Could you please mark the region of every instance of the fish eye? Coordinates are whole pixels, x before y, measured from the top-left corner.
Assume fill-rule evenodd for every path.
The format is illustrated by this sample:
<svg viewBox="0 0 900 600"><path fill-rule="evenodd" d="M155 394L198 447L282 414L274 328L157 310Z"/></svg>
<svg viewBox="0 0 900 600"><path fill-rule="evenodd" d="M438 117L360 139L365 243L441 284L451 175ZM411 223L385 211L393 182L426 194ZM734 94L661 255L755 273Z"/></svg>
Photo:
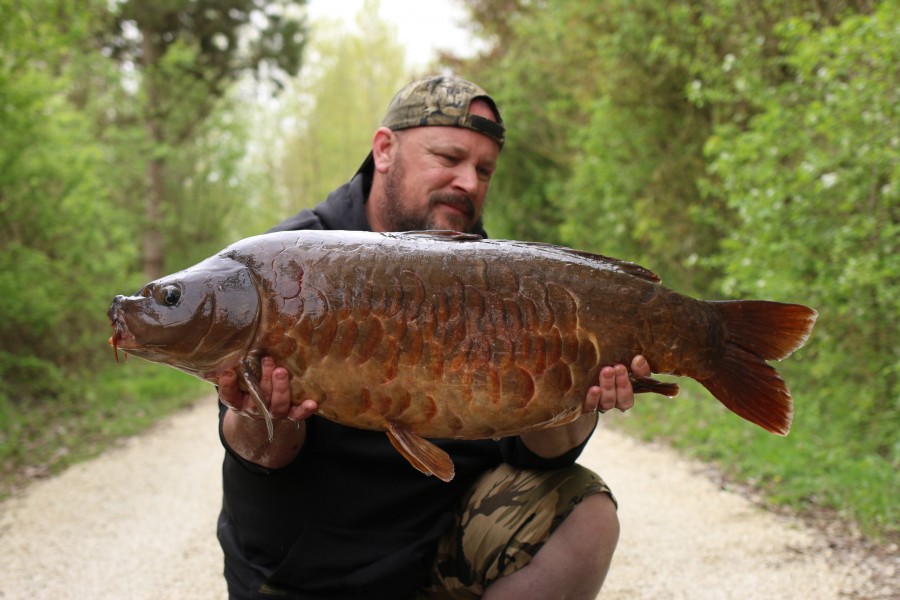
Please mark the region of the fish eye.
<svg viewBox="0 0 900 600"><path fill-rule="evenodd" d="M168 306L174 306L179 302L181 295L181 291L179 287L175 285L166 285L159 289L158 296L159 300L164 304Z"/></svg>

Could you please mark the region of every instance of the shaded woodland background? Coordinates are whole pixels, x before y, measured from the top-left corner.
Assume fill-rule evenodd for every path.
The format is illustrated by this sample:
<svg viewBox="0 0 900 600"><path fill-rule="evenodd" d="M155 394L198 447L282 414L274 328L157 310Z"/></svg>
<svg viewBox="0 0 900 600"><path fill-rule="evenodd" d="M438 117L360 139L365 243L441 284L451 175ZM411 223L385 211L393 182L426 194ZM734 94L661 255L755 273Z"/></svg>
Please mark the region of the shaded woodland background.
<svg viewBox="0 0 900 600"><path fill-rule="evenodd" d="M717 464L763 491L771 501L807 510L830 510L877 536L898 536L900 483L900 247L900 3L871 1L478 0L467 2L473 33L487 49L471 58L445 56L429 70L453 72L478 82L496 97L507 123L509 140L491 190L486 223L492 237L549 241L631 260L653 269L672 289L710 299L757 297L811 305L821 313L811 342L779 368L791 385L797 409L794 430L788 438L774 438L726 413L700 389L672 400L645 398L621 422L638 436L663 438ZM117 367L105 342L110 333L105 314L112 296L138 289L146 280L186 267L242 237L259 233L288 214L315 204L358 168L391 95L414 76L390 25L375 17L376 2L367 3L352 32L330 22L309 23L302 3L279 0L28 0L0 0L0 442L4 477L50 472L146 425L206 388L136 360Z"/></svg>

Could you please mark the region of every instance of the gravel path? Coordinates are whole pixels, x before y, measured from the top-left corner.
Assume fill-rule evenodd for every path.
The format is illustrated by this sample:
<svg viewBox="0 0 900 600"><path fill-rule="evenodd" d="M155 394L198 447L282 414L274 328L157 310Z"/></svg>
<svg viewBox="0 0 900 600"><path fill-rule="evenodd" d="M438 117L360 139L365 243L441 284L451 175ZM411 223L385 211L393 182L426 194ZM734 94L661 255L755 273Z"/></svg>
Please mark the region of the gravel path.
<svg viewBox="0 0 900 600"><path fill-rule="evenodd" d="M215 536L215 520L221 500L220 475L221 449L216 435L214 402L209 399L163 423L146 435L133 439L93 461L75 466L58 477L36 482L21 494L0 504L0 599L105 600L224 599L220 552ZM723 490L708 475L708 469L665 448L640 443L607 429L596 434L581 461L605 476L620 500L621 539L602 599L793 599L900 598L900 569L896 551L875 556L857 548L836 546L832 540L792 519L767 513L739 494Z"/></svg>

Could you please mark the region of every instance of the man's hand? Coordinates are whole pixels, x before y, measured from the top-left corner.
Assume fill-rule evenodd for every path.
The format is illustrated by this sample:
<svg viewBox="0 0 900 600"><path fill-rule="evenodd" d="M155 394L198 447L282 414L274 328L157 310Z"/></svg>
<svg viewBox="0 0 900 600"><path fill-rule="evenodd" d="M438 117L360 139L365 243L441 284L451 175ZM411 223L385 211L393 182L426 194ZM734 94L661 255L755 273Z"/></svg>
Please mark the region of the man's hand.
<svg viewBox="0 0 900 600"><path fill-rule="evenodd" d="M317 403L312 400L305 400L297 405L292 405L289 371L281 367L276 367L273 358L263 357L262 362L262 372L259 383L275 426L273 442L269 442L265 423L249 393L242 391L238 385L238 374L232 370L221 374L218 381L220 401L232 410L226 412L223 421L223 437L230 448L244 459L269 468L279 468L287 465L298 455L305 441L306 430L304 421L317 411Z"/></svg>
<svg viewBox="0 0 900 600"><path fill-rule="evenodd" d="M624 412L633 407L634 403L634 394L627 367L620 364L613 367L606 366L600 371L599 385L590 387L583 406L583 414L592 414L597 411L603 413L614 408ZM651 375L650 367L644 356L638 355L632 360L631 371L635 378L647 377Z"/></svg>
<svg viewBox="0 0 900 600"><path fill-rule="evenodd" d="M292 397L289 372L284 368L275 366L274 358L264 357L261 362L262 371L259 383L273 420L286 419L293 421L301 421L312 415L318 407L314 401L308 400L298 405L291 405ZM241 390L238 385L238 375L233 369L221 374L218 381L220 401L234 411L242 415L257 419L261 418L250 394Z"/></svg>
<svg viewBox="0 0 900 600"><path fill-rule="evenodd" d="M616 365L612 367L604 367L600 372L598 385L589 388L582 407L582 417L566 425L520 435L523 442L533 453L545 458L554 458L562 455L582 443L591 433L596 425L595 413L617 408L622 411L630 409L634 403L634 392L627 368L623 365ZM648 377L651 373L650 367L643 355L637 355L632 361L631 370L635 378Z"/></svg>

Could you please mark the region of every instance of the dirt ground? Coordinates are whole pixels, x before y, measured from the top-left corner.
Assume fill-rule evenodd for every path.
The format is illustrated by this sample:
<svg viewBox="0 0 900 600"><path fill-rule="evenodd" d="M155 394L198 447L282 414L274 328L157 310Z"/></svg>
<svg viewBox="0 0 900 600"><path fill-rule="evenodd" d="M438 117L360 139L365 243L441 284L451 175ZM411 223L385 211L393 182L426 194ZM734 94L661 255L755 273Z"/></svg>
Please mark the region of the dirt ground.
<svg viewBox="0 0 900 600"><path fill-rule="evenodd" d="M221 501L220 468L222 451L217 438L214 400L208 399L164 422L148 434L130 440L97 459L76 466L57 477L38 481L0 506L0 599L109 600L225 599L221 553L215 537L215 522ZM581 461L603 475L618 496L623 534L601 598L637 600L684 599L900 599L900 551L895 547L875 548L762 509L746 495L727 489L709 467L682 458L668 448L640 443L606 428L596 433Z"/></svg>

